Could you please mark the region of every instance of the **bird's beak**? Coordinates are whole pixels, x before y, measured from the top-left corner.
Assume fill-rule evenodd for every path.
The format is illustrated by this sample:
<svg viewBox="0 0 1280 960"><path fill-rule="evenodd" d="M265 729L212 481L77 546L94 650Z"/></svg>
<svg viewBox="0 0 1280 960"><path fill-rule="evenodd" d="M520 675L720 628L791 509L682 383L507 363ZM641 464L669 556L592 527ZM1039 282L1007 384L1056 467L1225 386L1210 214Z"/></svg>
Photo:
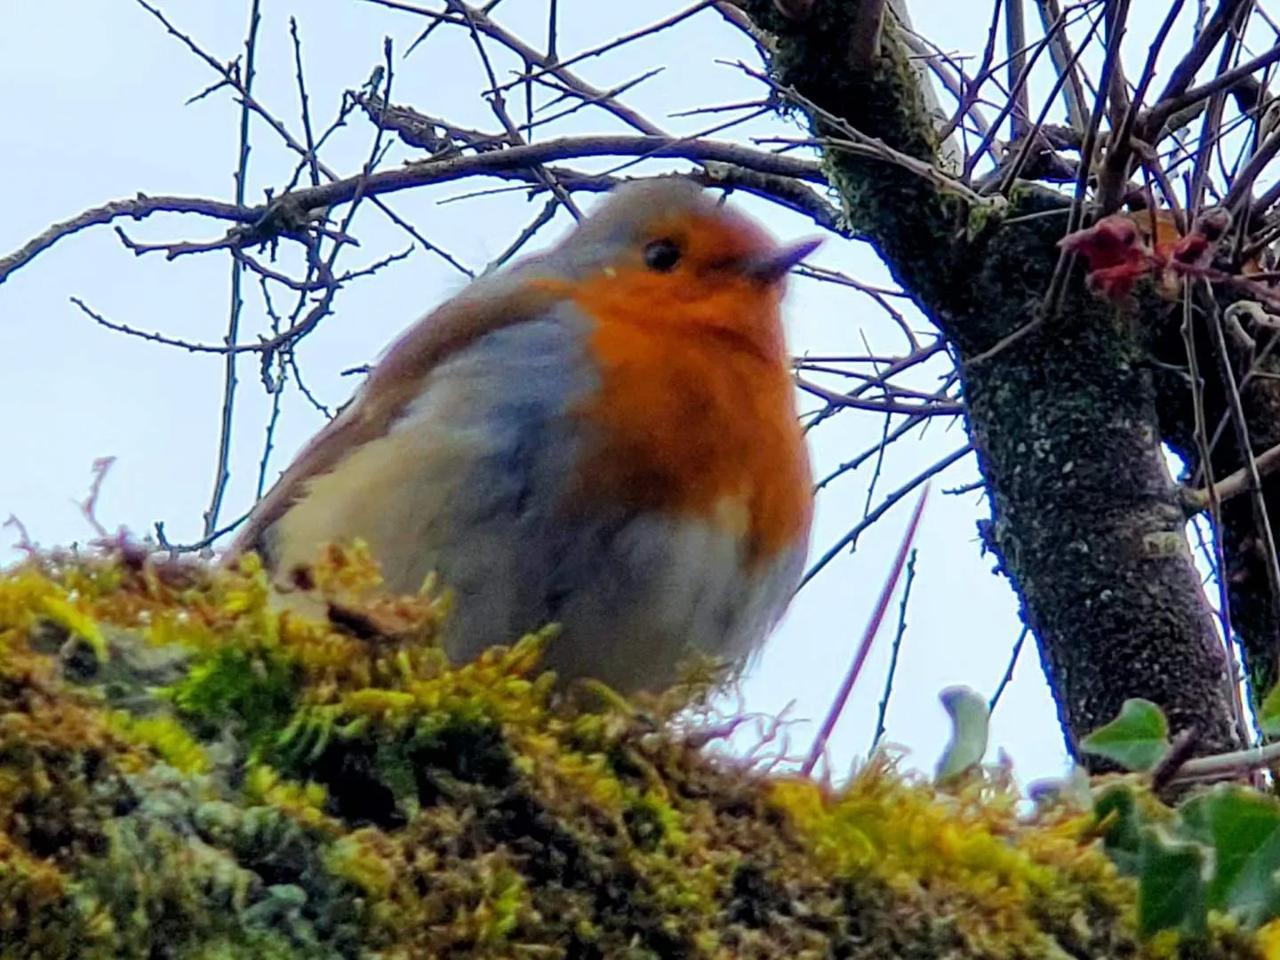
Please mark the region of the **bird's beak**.
<svg viewBox="0 0 1280 960"><path fill-rule="evenodd" d="M753 279L767 283L778 282L796 265L820 246L824 239L820 238L809 238L791 243L769 252L750 259L745 266L744 273Z"/></svg>

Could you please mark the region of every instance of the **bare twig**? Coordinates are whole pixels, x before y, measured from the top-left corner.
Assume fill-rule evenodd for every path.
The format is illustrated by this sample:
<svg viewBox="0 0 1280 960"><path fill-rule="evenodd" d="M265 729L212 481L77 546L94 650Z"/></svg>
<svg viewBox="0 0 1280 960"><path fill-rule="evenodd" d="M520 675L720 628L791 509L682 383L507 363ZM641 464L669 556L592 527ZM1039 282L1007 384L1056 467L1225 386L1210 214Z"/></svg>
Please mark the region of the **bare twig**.
<svg viewBox="0 0 1280 960"><path fill-rule="evenodd" d="M971 445L966 444L932 465L902 486L888 495L877 508L871 511L857 524L849 530L816 561L805 574L800 585L800 590L828 565L842 550L855 548L859 536L897 503L918 487L926 483L972 451Z"/></svg>
<svg viewBox="0 0 1280 960"><path fill-rule="evenodd" d="M204 536L209 536L217 527L223 499L230 476L230 453L233 436L234 407L238 385L237 360L234 354L227 354L224 360L224 379L213 488L208 507L203 516ZM241 106L237 171L234 178L234 203L238 206L245 205L250 149L250 109L246 102L253 88L258 30L260 23L260 0L253 0L250 11L250 19L245 46L244 91L246 99ZM238 341L243 301L241 293L244 265L233 257L231 264L230 301L227 331L224 342L229 346Z"/></svg>
<svg viewBox="0 0 1280 960"><path fill-rule="evenodd" d="M1249 491L1252 483L1252 474L1246 465L1213 484L1220 503ZM1259 478L1267 476L1280 467L1280 443L1257 455L1253 462ZM1188 491L1186 495L1192 508L1198 511L1206 509L1209 503L1209 493L1207 487Z"/></svg>
<svg viewBox="0 0 1280 960"><path fill-rule="evenodd" d="M638 40L664 31L715 5L716 0L697 0L699 1L661 20L626 34L611 39L607 42L563 59L556 58L553 44L548 44L547 65L530 71L502 84L492 87L487 93L506 91L524 82L537 79L585 60L597 57Z"/></svg>
<svg viewBox="0 0 1280 960"><path fill-rule="evenodd" d="M181 544L174 544L168 540L164 522L159 521L154 524L157 545L160 550L167 552L172 556L189 553L203 553L210 550L213 544L227 534L238 528L249 516L248 511L229 523L205 536L193 542Z"/></svg>
<svg viewBox="0 0 1280 960"><path fill-rule="evenodd" d="M252 209L221 201L191 197L169 196L151 196L140 193L132 199L114 201L86 210L67 220L55 223L12 253L0 258L0 284L15 271L33 260L60 240L93 226L104 225L125 217L140 220L158 213L196 214L220 220L247 224L256 218Z"/></svg>
<svg viewBox="0 0 1280 960"><path fill-rule="evenodd" d="M558 199L553 198L547 202L539 213L517 236L508 246L505 250L492 260L485 269L485 274L502 266L518 253L544 226L550 223L560 205Z"/></svg>
<svg viewBox="0 0 1280 960"><path fill-rule="evenodd" d="M1280 43L1236 67L1217 75L1205 83L1190 89L1177 96L1158 102L1148 111L1143 123L1145 134L1144 139L1155 140L1154 133L1160 129L1170 117L1220 92L1226 91L1245 77L1268 67L1280 60Z"/></svg>
<svg viewBox="0 0 1280 960"><path fill-rule="evenodd" d="M1214 343L1227 396L1228 411L1248 477L1255 525L1261 542L1261 550L1267 573L1268 586L1272 604L1280 609L1280 559L1277 555L1275 538L1271 526L1260 475L1250 440L1248 422L1236 380L1225 336L1221 314L1211 294L1206 298L1210 306L1209 331ZM1230 633L1225 640L1230 642Z"/></svg>
<svg viewBox="0 0 1280 960"><path fill-rule="evenodd" d="M1072 51L1070 41L1065 32L1054 28L1056 24L1062 21L1063 13L1057 0L1037 0L1037 6L1050 50L1050 55L1059 79L1057 86L1063 93L1068 123L1077 133L1083 135L1088 123L1088 113L1084 103L1084 91L1077 64L1079 54Z"/></svg>
<svg viewBox="0 0 1280 960"><path fill-rule="evenodd" d="M8 256L0 258L0 283L60 240L90 226L103 224L125 217L140 219L162 212L195 213L254 227L243 235L242 244L262 242L295 229L312 212L352 201L359 188L363 196L371 198L426 185L485 175L530 182L529 166L561 159L601 156L643 156L701 161L719 161L745 170L817 184L827 183L820 164L728 142L673 139L661 136L621 136L560 137L529 145L481 153L430 158L368 175L358 175L295 191L262 205L248 207L189 197L145 197L109 203L55 225ZM572 173L552 167L551 171L562 184L573 179ZM744 188L763 193L768 180L744 184ZM814 206L821 216L835 218L828 203ZM796 194L779 195L794 202Z"/></svg>
<svg viewBox="0 0 1280 960"><path fill-rule="evenodd" d="M1192 402L1195 440L1197 444L1206 481L1205 500L1214 530L1221 531L1221 504L1219 491L1212 476L1211 445L1208 434L1203 395L1203 384L1193 327L1193 314L1191 306L1191 282L1188 277L1183 283L1181 334L1188 360L1188 369L1192 387ZM1216 579L1218 591L1218 611L1225 657L1231 668L1228 679L1229 693L1233 706L1237 731L1243 742L1248 742L1248 725L1244 707L1239 692L1230 599L1230 586L1224 574L1226 567L1223 543L1220 534L1212 538L1214 565L1220 574ZM1231 361L1227 358L1223 361L1228 367Z"/></svg>
<svg viewBox="0 0 1280 960"><path fill-rule="evenodd" d="M914 541L927 499L929 489L927 483L918 499L879 597L866 626L852 662L837 692L800 771L802 777L811 775L819 759L824 755L828 741L862 669L886 612L888 605L902 572L911 546Z"/></svg>
<svg viewBox="0 0 1280 960"><path fill-rule="evenodd" d="M878 707L877 721L871 744L870 752L874 752L880 743L886 731L886 716L897 668L901 646L906 627L906 615L912 589L915 579L915 567L918 550L912 549L907 563L903 591L899 606L897 628L891 648L889 665L885 680L884 691Z"/></svg>
<svg viewBox="0 0 1280 960"><path fill-rule="evenodd" d="M815 484L815 491L821 491L843 476L855 471L873 457L879 458L889 446L899 441L918 428L922 428L929 422L929 418L921 416L914 416L908 418L881 438L877 443L835 467Z"/></svg>
<svg viewBox="0 0 1280 960"><path fill-rule="evenodd" d="M1197 36L1191 47L1171 72L1165 87L1157 99L1157 103L1162 103L1178 98L1188 89L1214 49L1225 34L1240 11L1250 5L1253 0L1221 0L1212 16Z"/></svg>
<svg viewBox="0 0 1280 960"><path fill-rule="evenodd" d="M1011 650L1010 656L1004 673L988 703L988 712L993 713L1012 679L1025 642L1030 633L1030 628L1024 625L1021 630Z"/></svg>
<svg viewBox="0 0 1280 960"><path fill-rule="evenodd" d="M506 111L504 98L497 83L496 74L484 45L472 10L460 0L445 0L449 8L462 14L467 22L472 39L491 86L487 98L495 115L504 126L513 145L521 146L524 140L514 122ZM533 164L530 168L551 191L557 199L575 219L580 220L583 215L568 191L543 164Z"/></svg>
<svg viewBox="0 0 1280 960"><path fill-rule="evenodd" d="M1274 767L1280 760L1280 742L1274 742L1253 748L1187 760L1168 781L1170 786L1185 784L1238 778L1252 771Z"/></svg>
<svg viewBox="0 0 1280 960"><path fill-rule="evenodd" d="M894 413L915 416L957 416L963 414L965 409L963 404L959 402L932 400L921 403L901 403L889 398L877 399L867 399L830 390L803 378L797 377L796 382L798 387L808 393L820 398L833 407L848 407L884 413Z"/></svg>
<svg viewBox="0 0 1280 960"><path fill-rule="evenodd" d="M1200 739L1200 729L1192 724L1177 733L1172 742L1168 751L1152 771L1151 776L1151 791L1158 793L1165 788L1194 753Z"/></svg>
<svg viewBox="0 0 1280 960"><path fill-rule="evenodd" d="M83 517L92 527L100 540L107 541L111 539L110 534L97 516L97 509L98 501L104 481L116 459L113 455L94 459L92 466L92 479L89 492L85 500L77 504Z"/></svg>
<svg viewBox="0 0 1280 960"><path fill-rule="evenodd" d="M0 525L0 529L13 528L18 536L18 540L12 545L13 549L19 550L31 559L39 555L39 547L32 539L26 526L17 516L11 513L5 521Z"/></svg>
<svg viewBox="0 0 1280 960"><path fill-rule="evenodd" d="M1005 118L1011 118L1012 134L1009 141L1016 142L1027 137L1034 132L1027 129L1030 123L1029 108L1026 89L1031 73L1043 51L1049 48L1047 40L1035 45L1030 60L1026 58L1027 49L1021 47L1017 52L1017 56L1009 58L1011 63L1015 61L1022 65L1013 77L1008 97L993 120L990 129L971 157L965 171L965 177L970 176L981 155L990 148ZM1041 112L1043 117L1056 94L1056 85ZM1054 25L1054 32L1064 31L1069 22L1064 18L1062 22ZM1060 76L1058 83L1064 82Z"/></svg>
<svg viewBox="0 0 1280 960"><path fill-rule="evenodd" d="M1121 54L1121 43L1130 0L1116 0L1114 7L1108 5L1104 20L1112 25L1107 40L1097 96L1081 150L1081 160L1073 198L1064 235L1068 235L1078 230L1084 216L1086 195L1102 118L1106 111L1107 99ZM1028 332L1046 319L1056 315L1067 277L1076 255L1065 247L1060 253L1043 300L1043 305L1039 316L1005 340L1010 342ZM998 345L983 356L987 360L997 352Z"/></svg>
<svg viewBox="0 0 1280 960"><path fill-rule="evenodd" d="M1248 202L1254 184L1258 177L1268 166L1280 150L1280 130L1267 137L1234 178L1229 189L1222 200L1222 205L1233 211Z"/></svg>
<svg viewBox="0 0 1280 960"><path fill-rule="evenodd" d="M304 164L309 171L311 186L317 186L321 181L317 153L317 147L313 133L308 95L305 80L302 57L302 46L296 18L290 16L290 32L294 50L296 79L299 93L301 120L303 126L306 154L303 159Z"/></svg>
<svg viewBox="0 0 1280 960"><path fill-rule="evenodd" d="M181 42L220 76L222 85L230 86L236 93L242 106L261 118L284 143L308 163L313 162L323 175L331 180L338 180L338 174L315 158L315 150L298 142L279 119L254 98L234 71L200 47L191 37L179 30L161 11L144 0L134 0L164 26L167 32ZM430 252L438 256L454 268L467 275L472 275L446 251L425 239L380 199L374 198L372 202L394 223L411 234ZM0 268L0 283L5 277L5 272Z"/></svg>
<svg viewBox="0 0 1280 960"><path fill-rule="evenodd" d="M606 97L603 91L589 84L572 72L527 44L491 19L485 9L475 7L456 0L448 0L451 14L447 21L476 30L507 48L524 62L529 70L540 69L559 81L576 95L599 102L601 107L634 129L649 135L663 135L663 131L637 111L614 99ZM364 0L377 5L438 20L445 20L444 15L398 0Z"/></svg>
<svg viewBox="0 0 1280 960"><path fill-rule="evenodd" d="M1030 111L1026 83L1029 65L1026 56L1026 28L1024 14L1023 0L1008 0L1005 5L1006 38L1011 140L1016 140L1024 134L1030 122Z"/></svg>
<svg viewBox="0 0 1280 960"><path fill-rule="evenodd" d="M1141 107L1148 87L1155 77L1157 60L1186 0L1174 0L1149 47L1148 55L1132 97L1123 112L1123 119L1111 132L1104 163L1098 179L1097 204L1104 213L1117 208L1122 200L1129 178L1133 156L1131 141Z"/></svg>

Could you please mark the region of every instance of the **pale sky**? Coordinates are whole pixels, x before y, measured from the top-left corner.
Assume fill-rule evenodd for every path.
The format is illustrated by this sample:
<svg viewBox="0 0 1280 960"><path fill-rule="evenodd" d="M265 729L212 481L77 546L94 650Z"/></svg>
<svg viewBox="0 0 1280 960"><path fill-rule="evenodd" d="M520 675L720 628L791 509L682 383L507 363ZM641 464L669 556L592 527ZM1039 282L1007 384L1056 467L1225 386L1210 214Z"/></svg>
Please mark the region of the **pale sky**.
<svg viewBox="0 0 1280 960"><path fill-rule="evenodd" d="M137 258L101 226L68 239L0 286L0 373L7 399L0 436L0 520L13 513L43 545L67 544L93 535L78 512L96 457L117 457L99 500L99 519L143 535L161 520L174 542L197 538L211 488L222 384L222 358L181 352L102 330L68 302L75 295L112 321L203 342L220 342L227 322L229 262L225 254ZM0 256L51 224L106 201L145 192L231 199L240 111L223 92L183 105L212 82L213 74L132 0L0 1L0 157L9 191L0 228ZM1012 590L980 553L974 524L988 513L980 494L941 495L977 478L970 456L937 481L918 539L917 575L888 715L888 741L906 746L911 764L930 769L948 734L936 693L953 683L992 693L1020 629ZM406 60L399 57L422 26L419 19L355 0L263 0L256 95L299 134L289 16L298 17L313 117L320 128L334 115L342 90L359 87L382 58L382 37L392 36L397 54L392 99L470 126L494 126L476 93L484 80L469 42L459 30L444 30ZM794 700L789 717L820 719L843 676L911 510L909 497L803 591L743 686L744 708L773 714ZM673 131L694 132L717 117L668 118L676 110L757 97L760 89L739 71L715 60L755 62L751 45L706 11L670 32L574 69L606 89L661 63L667 69L632 93L630 102ZM335 312L298 351L309 388L331 408L346 399L356 382L339 371L372 360L394 334L461 287L464 277L418 249L408 259L339 293ZM510 193L443 204L442 200L498 183L474 180L388 198L393 209L474 269L481 269L541 207ZM820 355L902 350L901 334L872 302L797 279L786 307L792 348ZM994 718L992 745L1011 754L1024 781L1061 773L1066 758L1033 643L1029 643ZM237 517L252 500L269 403L252 357L241 361L232 480L223 519ZM846 769L870 744L896 622L897 599L831 744L835 770ZM562 57L672 13L676 3L616 4L561 0ZM161 0L165 13L223 62L240 54L249 3ZM961 425L938 421L924 436L896 444L886 458L873 502L965 441ZM817 475L870 445L884 425L879 415L845 412L811 434ZM988 15L956 16L964 4L914 2L916 25L945 49L980 54ZM861 517L872 470L868 466L822 493L814 542L815 555ZM363 245L340 260L353 269L408 246L408 237L367 204L354 224ZM273 479L323 419L292 389L284 402L269 478ZM288 179L294 160L258 122L250 162L250 200ZM120 223L135 240L216 239L224 225L191 216ZM831 238L814 260L868 281L891 283L869 248ZM373 128L357 114L321 157L343 175L356 172L368 154ZM494 15L537 46L545 32L545 0L508 0ZM814 225L763 203L734 198L783 238L812 234ZM256 281L247 283L242 339L255 338L267 325ZM795 134L797 128L762 120L751 132ZM12 529L0 534L0 563L14 559ZM805 748L816 722L791 729L796 750ZM586 113L577 132L617 129ZM538 242L551 242L569 223L562 215ZM1135 23L1149 22L1153 3L1135 3ZM416 156L398 144L387 164Z"/></svg>

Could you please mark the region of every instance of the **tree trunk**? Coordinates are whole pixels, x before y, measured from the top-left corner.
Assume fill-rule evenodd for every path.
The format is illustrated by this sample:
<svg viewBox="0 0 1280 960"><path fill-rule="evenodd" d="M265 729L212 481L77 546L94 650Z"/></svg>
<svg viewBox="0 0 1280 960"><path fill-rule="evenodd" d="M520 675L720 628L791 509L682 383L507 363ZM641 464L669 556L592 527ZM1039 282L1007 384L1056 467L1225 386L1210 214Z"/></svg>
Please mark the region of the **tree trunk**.
<svg viewBox="0 0 1280 960"><path fill-rule="evenodd" d="M1078 273L1070 279L1059 307L1047 316L1041 304L1058 260L1069 200L1032 185L1018 185L1007 206L975 198L897 159L865 155L867 136L910 158L936 166L937 138L893 16L886 14L878 54L865 63L850 59L876 3L840 0L815 3L811 18L799 23L781 17L771 0L754 0L746 4L755 21L776 34L775 77L802 97L816 136L864 144L859 150L828 145L827 163L853 229L869 238L902 286L950 341L962 376L970 431L989 494L993 514L984 537L1021 599L1023 619L1034 630L1069 745L1114 716L1126 698L1144 696L1163 706L1175 730L1196 726L1198 751L1211 752L1239 747L1225 657L1184 536L1185 515L1162 454L1156 383L1131 319L1085 292ZM1033 321L1036 325L1001 349L996 346Z"/></svg>

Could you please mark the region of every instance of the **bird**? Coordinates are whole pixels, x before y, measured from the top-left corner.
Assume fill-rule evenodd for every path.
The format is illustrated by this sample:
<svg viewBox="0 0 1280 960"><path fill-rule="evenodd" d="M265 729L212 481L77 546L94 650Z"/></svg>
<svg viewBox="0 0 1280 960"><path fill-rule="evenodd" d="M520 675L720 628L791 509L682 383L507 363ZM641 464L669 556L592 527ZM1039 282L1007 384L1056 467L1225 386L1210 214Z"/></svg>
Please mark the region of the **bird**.
<svg viewBox="0 0 1280 960"><path fill-rule="evenodd" d="M685 661L698 655L739 669L757 652L793 597L805 562L813 511L812 482L781 320L785 277L821 240L778 244L763 227L688 179L671 176L632 181L617 188L554 247L479 278L400 335L378 360L350 403L311 440L251 512L227 559L255 551L280 591L306 581L306 572L329 544L363 541L379 564L386 589L413 594L432 575L455 596L442 641L452 661L463 662L546 625L558 625L543 661L563 681L594 679L621 693L660 692L678 681Z"/></svg>

